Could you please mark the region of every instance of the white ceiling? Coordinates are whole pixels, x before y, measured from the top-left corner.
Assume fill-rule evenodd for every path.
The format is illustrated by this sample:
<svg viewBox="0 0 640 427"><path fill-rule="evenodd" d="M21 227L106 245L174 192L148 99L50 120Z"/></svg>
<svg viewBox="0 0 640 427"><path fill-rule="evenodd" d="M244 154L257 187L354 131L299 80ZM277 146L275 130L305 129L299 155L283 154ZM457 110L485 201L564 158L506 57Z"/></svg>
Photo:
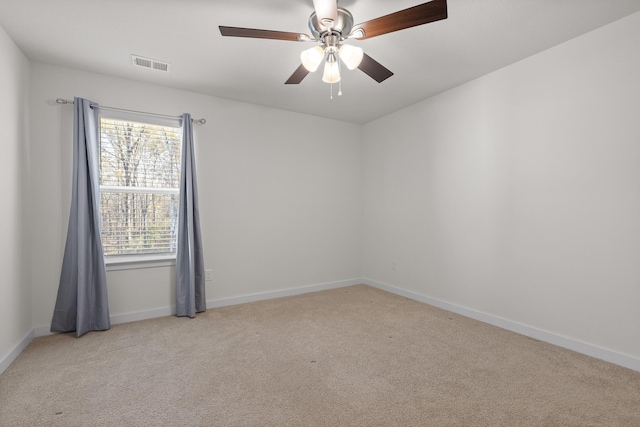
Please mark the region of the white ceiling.
<svg viewBox="0 0 640 427"><path fill-rule="evenodd" d="M640 0L448 0L449 19L353 43L363 48L366 53L396 74L380 85L360 71L343 71L342 86L343 96L330 99L330 85L322 82L320 73L309 74L300 85L283 85L298 66L300 52L313 45L309 43L257 39L222 37L217 29L219 25L308 33L307 21L314 8L310 0L0 0L0 23L30 60L153 83L256 104L358 123L365 123L559 44L640 10ZM424 0L340 0L339 5L351 10L356 24L422 3ZM171 73L167 73L135 67L131 63L131 53L172 63ZM77 95L60 93L61 98Z"/></svg>

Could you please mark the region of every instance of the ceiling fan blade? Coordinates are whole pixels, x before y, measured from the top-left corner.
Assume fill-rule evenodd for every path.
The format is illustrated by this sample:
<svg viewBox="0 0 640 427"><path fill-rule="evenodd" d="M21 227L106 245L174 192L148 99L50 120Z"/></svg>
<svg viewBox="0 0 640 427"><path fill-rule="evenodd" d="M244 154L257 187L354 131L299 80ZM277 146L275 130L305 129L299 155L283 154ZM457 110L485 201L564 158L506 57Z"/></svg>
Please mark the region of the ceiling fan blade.
<svg viewBox="0 0 640 427"><path fill-rule="evenodd" d="M358 68L366 74L368 75L379 83L380 83L393 75L393 72L392 72L366 54L364 54L361 62Z"/></svg>
<svg viewBox="0 0 640 427"><path fill-rule="evenodd" d="M306 77L309 72L303 65L300 65L289 78L285 83L286 84L298 84Z"/></svg>
<svg viewBox="0 0 640 427"><path fill-rule="evenodd" d="M377 18L354 26L351 32L351 36L358 39L366 39L396 31L417 26L447 18L447 0L432 0L432 1Z"/></svg>
<svg viewBox="0 0 640 427"><path fill-rule="evenodd" d="M255 38L280 40L291 41L306 41L311 40L309 36L305 34L288 32L267 30L235 27L219 26L220 31L223 36Z"/></svg>
<svg viewBox="0 0 640 427"><path fill-rule="evenodd" d="M333 27L334 23L336 23L338 18L337 5L337 0L313 0L314 7L318 21L326 27L329 28Z"/></svg>

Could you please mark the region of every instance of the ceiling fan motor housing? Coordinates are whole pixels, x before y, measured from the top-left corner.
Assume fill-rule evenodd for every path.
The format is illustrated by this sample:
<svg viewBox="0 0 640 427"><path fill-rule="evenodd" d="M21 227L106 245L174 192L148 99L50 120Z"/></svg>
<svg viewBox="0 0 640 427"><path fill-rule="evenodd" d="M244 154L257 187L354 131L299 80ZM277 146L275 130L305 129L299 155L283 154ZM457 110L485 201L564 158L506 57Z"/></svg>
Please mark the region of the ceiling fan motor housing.
<svg viewBox="0 0 640 427"><path fill-rule="evenodd" d="M324 35L334 32L338 32L342 35L348 35L351 31L354 23L352 14L344 8L338 7L338 15L337 19L332 26L326 26L318 20L316 12L312 13L309 19L309 27L312 34L315 39L320 40L322 39Z"/></svg>

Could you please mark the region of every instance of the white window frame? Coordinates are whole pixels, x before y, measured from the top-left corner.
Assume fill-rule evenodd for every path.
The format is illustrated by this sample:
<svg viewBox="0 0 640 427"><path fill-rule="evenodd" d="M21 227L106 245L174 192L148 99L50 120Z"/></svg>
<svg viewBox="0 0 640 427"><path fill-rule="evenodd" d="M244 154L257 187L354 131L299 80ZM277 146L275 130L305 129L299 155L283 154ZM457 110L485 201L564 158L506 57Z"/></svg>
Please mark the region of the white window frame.
<svg viewBox="0 0 640 427"><path fill-rule="evenodd" d="M106 270L111 271L159 267L174 266L176 262L176 253L158 253L156 254L144 254L110 255L104 255ZM138 122L147 124L180 128L182 121L178 118L171 118L126 111L100 110L99 118ZM153 193L180 194L179 188L173 189L166 189L154 188ZM148 193L144 187L129 187L124 191L134 193ZM104 186L100 185L100 194L102 194L103 189L123 191L123 188L118 186Z"/></svg>

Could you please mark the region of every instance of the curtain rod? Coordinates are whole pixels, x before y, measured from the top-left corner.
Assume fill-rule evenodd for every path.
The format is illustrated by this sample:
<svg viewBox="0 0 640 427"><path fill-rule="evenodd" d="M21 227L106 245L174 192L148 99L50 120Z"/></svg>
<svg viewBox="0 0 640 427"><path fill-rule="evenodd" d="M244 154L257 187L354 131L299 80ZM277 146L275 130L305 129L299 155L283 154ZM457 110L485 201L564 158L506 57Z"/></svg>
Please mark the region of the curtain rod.
<svg viewBox="0 0 640 427"><path fill-rule="evenodd" d="M99 109L124 112L141 114L159 117L177 119L181 118L181 116L173 116L154 113L145 112L111 107L102 106L98 106ZM57 104L74 104L74 101L66 100L61 98L57 98L56 101ZM200 119L192 119L192 123L194 123L202 125L206 124L206 119L202 118Z"/></svg>

